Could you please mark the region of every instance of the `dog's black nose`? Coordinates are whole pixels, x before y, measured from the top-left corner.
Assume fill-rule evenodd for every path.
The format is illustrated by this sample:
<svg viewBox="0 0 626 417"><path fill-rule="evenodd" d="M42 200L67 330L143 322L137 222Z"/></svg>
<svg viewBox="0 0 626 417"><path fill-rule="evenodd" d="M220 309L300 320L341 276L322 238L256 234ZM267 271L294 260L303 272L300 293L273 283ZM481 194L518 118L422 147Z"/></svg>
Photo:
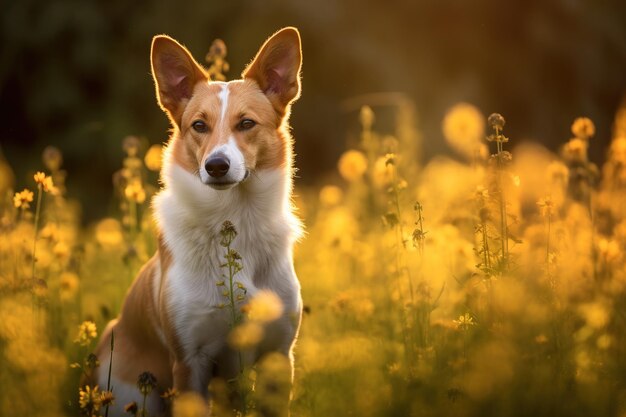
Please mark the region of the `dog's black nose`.
<svg viewBox="0 0 626 417"><path fill-rule="evenodd" d="M217 155L210 158L206 161L205 166L207 172L211 177L218 178L225 176L229 169L229 163L228 159L221 155Z"/></svg>

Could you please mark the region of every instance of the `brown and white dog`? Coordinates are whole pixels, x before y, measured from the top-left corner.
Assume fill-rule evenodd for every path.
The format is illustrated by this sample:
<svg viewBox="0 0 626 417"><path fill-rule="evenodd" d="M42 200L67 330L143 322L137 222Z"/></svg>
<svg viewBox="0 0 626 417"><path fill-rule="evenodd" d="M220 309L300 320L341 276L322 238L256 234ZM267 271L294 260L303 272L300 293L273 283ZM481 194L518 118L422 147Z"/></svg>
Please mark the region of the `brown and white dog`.
<svg viewBox="0 0 626 417"><path fill-rule="evenodd" d="M300 93L301 44L298 30L288 27L277 32L264 43L255 58L244 71L242 79L228 82L214 82L183 46L168 36L156 36L152 43L151 58L158 102L171 121L173 131L164 155L161 177L163 188L153 200L156 222L160 231L158 251L142 268L127 295L119 317L108 325L96 350L101 365L94 381L103 389L107 386L111 332L115 338L111 383L116 399L109 416L126 415L123 410L125 404L136 401L141 405L142 398L136 386L138 375L147 370L155 375L161 391L172 386L181 392L194 391L208 399L207 388L212 378L234 379L240 370L237 355L226 343L232 325L228 310L220 307L225 301L222 288L215 284L222 279L225 248L220 245L220 230L224 221L231 221L239 233L231 246L242 256L243 269L235 276L246 288L248 300L261 290L273 291L282 302L283 315L266 326L265 337L252 356L254 361L271 352L279 352L287 357L293 371L292 349L298 332L302 308L299 283L293 268L292 247L300 231L300 223L294 214L291 199L293 170L292 163L292 142L288 125L290 106ZM151 416L166 412L157 389L149 395L147 409Z"/></svg>

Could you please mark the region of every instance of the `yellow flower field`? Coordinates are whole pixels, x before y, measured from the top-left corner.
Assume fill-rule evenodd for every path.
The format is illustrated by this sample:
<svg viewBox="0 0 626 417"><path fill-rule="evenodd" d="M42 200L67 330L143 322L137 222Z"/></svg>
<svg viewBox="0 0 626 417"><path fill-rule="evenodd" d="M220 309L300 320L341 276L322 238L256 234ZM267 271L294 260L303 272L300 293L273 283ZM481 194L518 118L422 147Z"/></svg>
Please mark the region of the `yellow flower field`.
<svg viewBox="0 0 626 417"><path fill-rule="evenodd" d="M489 416L513 415L626 416L626 107L617 114L605 165L597 167L587 159L587 150L594 145L594 124L584 117L572 121L572 138L564 142L558 156L538 145L513 146L516 139L506 137L506 120L497 113L485 118L476 107L464 102L450 109L441 126L459 160L440 155L421 167L413 157L419 135L409 124L396 126L396 136L376 132L375 109L362 107L360 143L339 157L333 181L297 190L297 204L308 231L296 249L296 268L303 287L305 314L296 352L296 378L291 409L294 416L411 416L434 415ZM131 136L124 140L125 161L114 177L119 214L80 228L79 202L66 199L65 176L56 148L44 151L43 168L29 184L2 183L0 259L0 415L44 416L67 415L102 415L115 394L104 387L78 389L78 379L100 365L90 354L105 323L117 314L125 292L139 267L155 251L155 233L148 204L158 185L147 181L147 169L158 170L161 150L152 146L145 154L140 142ZM242 349L260 340L258 324L282 314L271 292L255 300L246 313L249 319L233 329L231 343ZM254 384L255 375L281 365L269 362L249 371L251 399L247 415L257 415L253 401L270 401L272 388ZM173 399L175 415L202 415L205 405L194 398L169 390L163 397ZM128 404L129 413L141 412L141 404ZM11 172L10 161L2 161L1 172ZM231 413L216 406L215 415ZM234 254L228 265L239 265ZM233 287L233 296L246 289ZM235 306L233 298L223 308Z"/></svg>

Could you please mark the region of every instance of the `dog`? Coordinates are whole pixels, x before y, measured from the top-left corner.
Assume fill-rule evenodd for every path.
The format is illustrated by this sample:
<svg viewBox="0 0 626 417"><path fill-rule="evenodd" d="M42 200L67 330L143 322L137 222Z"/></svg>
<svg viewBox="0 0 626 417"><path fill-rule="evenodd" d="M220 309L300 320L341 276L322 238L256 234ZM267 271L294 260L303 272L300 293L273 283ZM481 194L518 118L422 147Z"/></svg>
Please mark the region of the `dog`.
<svg viewBox="0 0 626 417"><path fill-rule="evenodd" d="M119 317L109 323L95 351L100 363L93 380L102 389L107 388L112 334L114 338L110 383L116 400L109 410L109 416L125 416L124 405L136 401L141 407L143 398L137 387L138 376L147 370L155 376L158 386L147 395L148 415L168 415L167 407L160 395L171 386L181 393L192 391L209 400L208 386L215 377L227 382L236 379L241 369L237 351L228 345L228 336L233 326L222 285L225 248L220 244L222 223L230 221L238 233L231 246L241 255L242 268L235 278L246 290L237 302L238 309L250 301L261 291L272 291L282 304L282 314L264 327L264 337L252 352L247 351L246 360L250 365L265 355L278 353L287 358L289 382L293 380L293 347L298 334L302 312L300 285L293 267L293 246L302 231L292 203L293 162L292 143L288 122L292 103L299 97L301 89L300 75L302 58L300 36L297 28L287 27L275 33L262 46L239 80L227 82L212 81L186 48L167 35L154 36L151 49L151 61L158 102L172 124L172 133L164 153L161 175L162 188L152 201L158 233L158 251L142 268L127 294ZM284 408L276 415L287 415L289 396L284 396Z"/></svg>

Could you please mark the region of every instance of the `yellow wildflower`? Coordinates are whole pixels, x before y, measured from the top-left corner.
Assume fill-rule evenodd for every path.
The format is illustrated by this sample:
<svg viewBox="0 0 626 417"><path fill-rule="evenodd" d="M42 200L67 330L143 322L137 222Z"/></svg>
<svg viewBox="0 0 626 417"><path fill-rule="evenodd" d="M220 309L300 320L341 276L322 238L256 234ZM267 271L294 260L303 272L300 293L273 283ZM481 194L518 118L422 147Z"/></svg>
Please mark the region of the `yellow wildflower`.
<svg viewBox="0 0 626 417"><path fill-rule="evenodd" d="M256 346L262 339L264 332L263 327L255 322L244 322L244 323L234 328L229 335L228 340L230 345L234 348L244 350Z"/></svg>
<svg viewBox="0 0 626 417"><path fill-rule="evenodd" d="M79 278L75 273L71 272L63 272L60 277L60 296L61 300L66 301L70 299L75 295L79 285Z"/></svg>
<svg viewBox="0 0 626 417"><path fill-rule="evenodd" d="M373 170L372 177L374 184L377 188L384 188L388 186L393 180L395 176L395 170L394 159L393 154L387 154L386 156L382 156L377 159L374 165Z"/></svg>
<svg viewBox="0 0 626 417"><path fill-rule="evenodd" d="M33 177L35 182L41 190L42 188L44 192L49 192L55 194L57 190L53 183L52 177L44 175L45 173L38 171Z"/></svg>
<svg viewBox="0 0 626 417"><path fill-rule="evenodd" d="M362 126L364 130L370 130L374 122L375 118L374 112L373 111L371 107L367 106L362 106L360 111L359 118Z"/></svg>
<svg viewBox="0 0 626 417"><path fill-rule="evenodd" d="M49 241L56 242L59 238L59 230L56 224L54 223L48 223L41 229L40 233L40 237L44 239L51 240Z"/></svg>
<svg viewBox="0 0 626 417"><path fill-rule="evenodd" d="M34 196L33 192L25 188L25 189L20 192L16 192L14 196L14 206L17 208L21 208L25 210L29 208Z"/></svg>
<svg viewBox="0 0 626 417"><path fill-rule="evenodd" d="M38 171L34 176L34 180L36 184L40 185L40 184L42 185L46 177L45 173Z"/></svg>
<svg viewBox="0 0 626 417"><path fill-rule="evenodd" d="M269 322L277 319L283 314L283 305L279 297L271 290L260 290L254 297L247 306L247 315L250 320L260 322Z"/></svg>
<svg viewBox="0 0 626 417"><path fill-rule="evenodd" d="M362 152L354 150L347 150L340 158L338 164L338 169L341 176L349 182L353 182L359 180L367 170L367 160L365 156Z"/></svg>
<svg viewBox="0 0 626 417"><path fill-rule="evenodd" d="M115 397L111 391L102 391L100 395L100 403L102 407L106 407L107 405L111 405L114 403Z"/></svg>
<svg viewBox="0 0 626 417"><path fill-rule="evenodd" d="M97 329L95 323L89 321L85 321L78 326L78 333L76 339L73 341L83 346L88 346L97 336Z"/></svg>
<svg viewBox="0 0 626 417"><path fill-rule="evenodd" d="M320 203L324 206L331 207L336 205L340 203L343 197L343 191L339 187L332 185L329 185L322 187L319 193L319 199Z"/></svg>
<svg viewBox="0 0 626 417"><path fill-rule="evenodd" d="M601 238L598 243L598 250L600 257L608 263L614 262L620 258L621 254L619 242L615 240L611 239Z"/></svg>
<svg viewBox="0 0 626 417"><path fill-rule="evenodd" d="M578 138L573 138L564 145L563 152L563 156L566 161L571 162L587 162L587 151L588 145L586 141L582 139Z"/></svg>
<svg viewBox="0 0 626 417"><path fill-rule="evenodd" d="M609 322L610 318L610 313L611 309L603 303L599 302L590 302L592 303L579 304L578 309L580 314L585 320L588 326L594 329L601 329L605 327Z"/></svg>
<svg viewBox="0 0 626 417"><path fill-rule="evenodd" d="M53 183L52 177L48 176L49 177L46 177L43 183L43 190L46 192L56 193L57 190Z"/></svg>
<svg viewBox="0 0 626 417"><path fill-rule="evenodd" d="M70 252L70 248L69 247L65 242L61 241L59 241L53 248L53 253L57 258L61 259L65 259L69 256Z"/></svg>
<svg viewBox="0 0 626 417"><path fill-rule="evenodd" d="M168 388L164 393L159 396L162 398L168 400L172 400L176 398L180 395L180 392L175 388Z"/></svg>
<svg viewBox="0 0 626 417"><path fill-rule="evenodd" d="M571 130L575 137L582 139L587 140L592 137L595 133L595 126L592 120L586 117L580 117L575 119L571 127Z"/></svg>
<svg viewBox="0 0 626 417"><path fill-rule="evenodd" d="M95 230L96 239L100 245L113 247L118 245L122 243L123 239L122 230L121 226L118 220L111 218L105 218L98 223Z"/></svg>
<svg viewBox="0 0 626 417"><path fill-rule="evenodd" d="M476 324L476 322L474 322L473 317L469 314L471 313L466 313L463 315L459 316L458 320L454 320L453 322L457 325L457 328L462 330L466 330L470 327Z"/></svg>
<svg viewBox="0 0 626 417"><path fill-rule="evenodd" d="M537 206L538 206L540 210L541 216L546 217L550 217L554 215L555 213L555 205L550 196L547 196L547 197L539 199L537 202Z"/></svg>
<svg viewBox="0 0 626 417"><path fill-rule="evenodd" d="M467 158L472 158L476 157L480 148L481 142L485 134L485 124L483 114L473 105L466 103L459 103L451 108L446 114L442 123L442 128L444 136L448 144L455 150Z"/></svg>
<svg viewBox="0 0 626 417"><path fill-rule="evenodd" d="M48 285L46 281L42 279L35 279L33 283L32 284L32 291L35 296L40 299L44 299L47 296L48 292Z"/></svg>
<svg viewBox="0 0 626 417"><path fill-rule="evenodd" d="M144 158L144 162L147 168L152 171L159 171L161 166L162 156L162 145L156 144L150 147L146 153Z"/></svg>
<svg viewBox="0 0 626 417"><path fill-rule="evenodd" d="M101 406L101 396L98 385L92 388L88 385L83 389L79 389L79 405L81 409L89 411L93 411L97 412Z"/></svg>
<svg viewBox="0 0 626 417"><path fill-rule="evenodd" d="M177 417L201 417L210 414L206 400L199 395L193 392L185 392L173 402L173 415Z"/></svg>
<svg viewBox="0 0 626 417"><path fill-rule="evenodd" d="M125 194L126 198L137 203L138 204L142 204L146 198L146 194L144 189L140 181L134 181L125 187Z"/></svg>
<svg viewBox="0 0 626 417"><path fill-rule="evenodd" d="M138 411L138 405L134 400L133 402L126 404L124 408L124 411L129 414L134 416L137 415Z"/></svg>

